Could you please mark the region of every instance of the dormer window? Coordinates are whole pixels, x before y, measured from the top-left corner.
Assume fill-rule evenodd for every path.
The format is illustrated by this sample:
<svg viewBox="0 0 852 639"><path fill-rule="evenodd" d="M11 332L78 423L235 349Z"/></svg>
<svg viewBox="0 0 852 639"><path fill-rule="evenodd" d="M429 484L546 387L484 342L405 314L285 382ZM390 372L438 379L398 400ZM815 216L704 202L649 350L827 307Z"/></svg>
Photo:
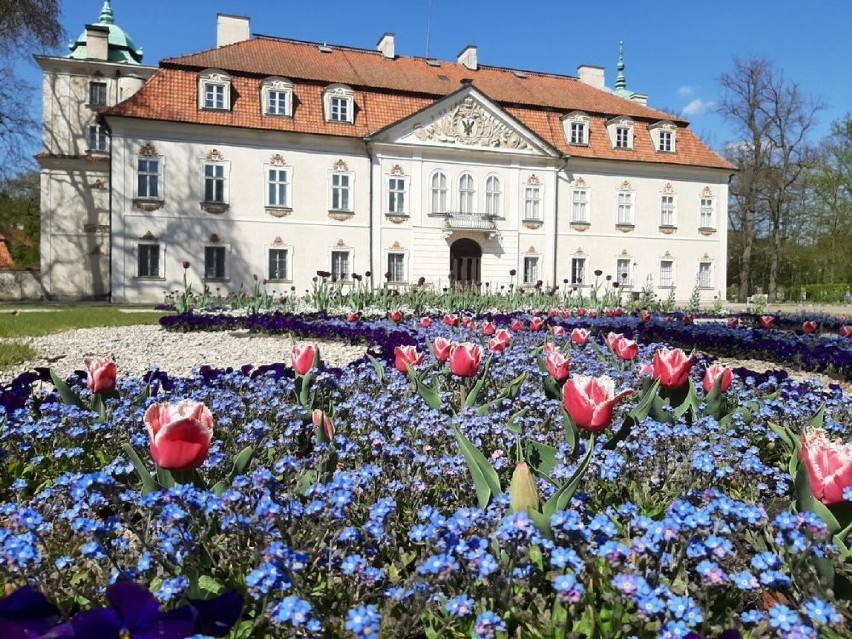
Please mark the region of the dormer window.
<svg viewBox="0 0 852 639"><path fill-rule="evenodd" d="M573 112L563 117L563 128L566 139L570 145L589 145L589 124L590 120L589 116L581 112Z"/></svg>
<svg viewBox="0 0 852 639"><path fill-rule="evenodd" d="M676 144L676 126L673 122L662 121L649 126L649 130L655 149L660 152L666 152L671 153L675 152Z"/></svg>
<svg viewBox="0 0 852 639"><path fill-rule="evenodd" d="M262 83L261 94L261 103L264 116L292 116L293 110L293 86L292 82L283 78L268 78Z"/></svg>
<svg viewBox="0 0 852 639"><path fill-rule="evenodd" d="M354 91L346 85L332 85L325 90L324 97L324 109L326 121L333 122L354 123Z"/></svg>
<svg viewBox="0 0 852 639"><path fill-rule="evenodd" d="M634 137L634 121L627 117L620 117L609 121L607 124L608 133L613 147L619 149L633 149Z"/></svg>
<svg viewBox="0 0 852 639"><path fill-rule="evenodd" d="M629 129L625 127L616 127L616 141L615 146L618 148L630 148L629 139Z"/></svg>
<svg viewBox="0 0 852 639"><path fill-rule="evenodd" d="M198 93L199 95L199 108L209 110L230 110L231 103L230 98L230 94L231 80L229 75L221 71L215 70L208 70L199 75Z"/></svg>

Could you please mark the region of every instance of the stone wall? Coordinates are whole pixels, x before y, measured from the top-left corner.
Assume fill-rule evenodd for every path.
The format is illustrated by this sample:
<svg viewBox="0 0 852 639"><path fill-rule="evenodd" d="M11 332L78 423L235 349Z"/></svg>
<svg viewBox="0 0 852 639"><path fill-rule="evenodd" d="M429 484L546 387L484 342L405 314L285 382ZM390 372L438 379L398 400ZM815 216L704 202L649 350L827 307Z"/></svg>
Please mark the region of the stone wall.
<svg viewBox="0 0 852 639"><path fill-rule="evenodd" d="M0 273L0 301L37 301L45 298L41 280L41 275L39 271L25 270L2 270Z"/></svg>

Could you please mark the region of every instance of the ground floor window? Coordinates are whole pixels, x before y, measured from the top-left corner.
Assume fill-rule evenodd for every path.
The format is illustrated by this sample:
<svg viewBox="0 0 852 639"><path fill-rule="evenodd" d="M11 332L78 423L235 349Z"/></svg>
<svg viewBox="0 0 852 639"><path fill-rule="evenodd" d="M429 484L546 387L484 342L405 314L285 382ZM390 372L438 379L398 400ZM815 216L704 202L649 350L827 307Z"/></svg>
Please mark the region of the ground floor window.
<svg viewBox="0 0 852 639"><path fill-rule="evenodd" d="M161 249L160 244L138 244L137 276L141 278L157 278L161 277L160 267L161 259Z"/></svg>
<svg viewBox="0 0 852 639"><path fill-rule="evenodd" d="M662 260L660 263L660 287L669 288L674 285L673 272L673 260Z"/></svg>
<svg viewBox="0 0 852 639"><path fill-rule="evenodd" d="M524 284L536 284L539 280L539 257L524 257Z"/></svg>
<svg viewBox="0 0 852 639"><path fill-rule="evenodd" d="M351 253L347 250L334 250L331 254L331 268L332 278L338 281L343 281L348 280L351 274Z"/></svg>
<svg viewBox="0 0 852 639"><path fill-rule="evenodd" d="M291 280L288 266L289 250L284 248L273 248L268 250L268 280Z"/></svg>
<svg viewBox="0 0 852 639"><path fill-rule="evenodd" d="M226 247L222 246L205 246L205 279L224 279L227 277L226 262Z"/></svg>
<svg viewBox="0 0 852 639"><path fill-rule="evenodd" d="M616 273L619 286L632 286L632 280L630 272L631 263L631 259L618 259Z"/></svg>
<svg viewBox="0 0 852 639"><path fill-rule="evenodd" d="M700 262L698 276L698 284L700 288L712 288L712 266L710 262Z"/></svg>
<svg viewBox="0 0 852 639"><path fill-rule="evenodd" d="M389 252L388 255L386 276L388 281L392 283L403 283L406 281L405 268L405 254L401 252Z"/></svg>
<svg viewBox="0 0 852 639"><path fill-rule="evenodd" d="M571 262L571 285L581 285L585 284L586 274L586 258L578 258L574 257Z"/></svg>

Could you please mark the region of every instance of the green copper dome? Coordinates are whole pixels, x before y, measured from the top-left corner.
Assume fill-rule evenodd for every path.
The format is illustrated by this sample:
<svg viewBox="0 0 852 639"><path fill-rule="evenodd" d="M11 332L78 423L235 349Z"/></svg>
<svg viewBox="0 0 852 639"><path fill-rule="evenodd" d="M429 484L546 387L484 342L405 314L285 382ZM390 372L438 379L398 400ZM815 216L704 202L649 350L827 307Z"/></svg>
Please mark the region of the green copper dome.
<svg viewBox="0 0 852 639"><path fill-rule="evenodd" d="M110 0L105 0L98 21L93 25L107 28L109 32L108 39L108 61L113 62L131 64L141 64L143 53L142 48L137 48L130 36L122 29L115 24L114 16ZM69 45L70 51L69 58L78 59L87 59L87 33L85 29L76 41Z"/></svg>

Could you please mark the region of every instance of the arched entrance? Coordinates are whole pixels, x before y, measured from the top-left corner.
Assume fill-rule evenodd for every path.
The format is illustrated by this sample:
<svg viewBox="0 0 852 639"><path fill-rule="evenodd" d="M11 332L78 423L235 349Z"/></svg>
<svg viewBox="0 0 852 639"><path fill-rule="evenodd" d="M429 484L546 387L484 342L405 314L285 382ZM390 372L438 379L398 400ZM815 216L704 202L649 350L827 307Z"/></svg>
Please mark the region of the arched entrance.
<svg viewBox="0 0 852 639"><path fill-rule="evenodd" d="M479 244L471 239L464 238L454 241L450 248L450 273L457 284L468 285L481 282L481 264L482 250Z"/></svg>

